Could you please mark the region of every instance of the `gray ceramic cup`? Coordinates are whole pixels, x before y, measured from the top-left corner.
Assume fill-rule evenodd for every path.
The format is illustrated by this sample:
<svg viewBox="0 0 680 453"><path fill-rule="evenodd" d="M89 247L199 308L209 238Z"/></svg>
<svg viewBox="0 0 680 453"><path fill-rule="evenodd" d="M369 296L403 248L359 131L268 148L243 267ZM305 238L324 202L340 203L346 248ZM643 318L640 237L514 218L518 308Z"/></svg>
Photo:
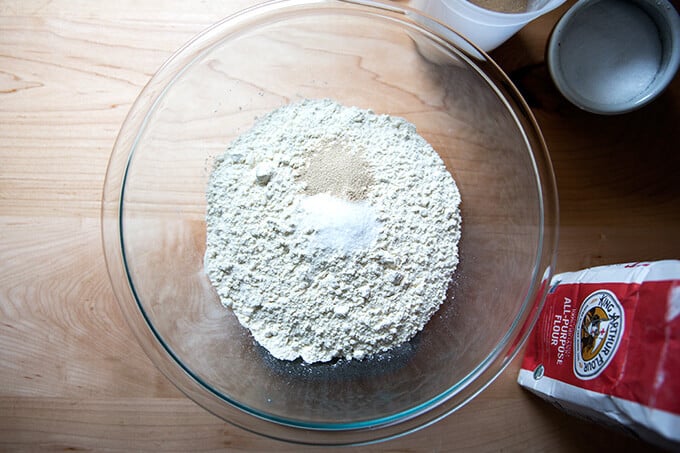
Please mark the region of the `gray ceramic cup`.
<svg viewBox="0 0 680 453"><path fill-rule="evenodd" d="M599 114L618 114L628 112L646 105L658 96L674 78L680 64L680 17L672 5L666 0L581 0L565 13L554 29L548 43L547 58L550 74L560 92L571 102L582 109Z"/></svg>

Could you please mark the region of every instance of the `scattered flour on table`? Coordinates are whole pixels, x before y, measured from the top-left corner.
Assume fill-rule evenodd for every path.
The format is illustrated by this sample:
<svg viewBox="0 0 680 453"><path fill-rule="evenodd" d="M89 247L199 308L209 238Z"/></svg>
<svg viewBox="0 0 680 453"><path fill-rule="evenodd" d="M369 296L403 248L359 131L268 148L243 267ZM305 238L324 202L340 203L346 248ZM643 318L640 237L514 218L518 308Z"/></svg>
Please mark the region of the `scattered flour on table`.
<svg viewBox="0 0 680 453"><path fill-rule="evenodd" d="M206 271L224 306L231 308L239 320L274 357L286 360L302 359L310 364L335 358L360 359L406 342L419 332L444 301L449 282L457 264L461 222L459 208L460 196L454 181L436 152L416 131L415 126L405 120L352 107L345 107L330 100L308 100L279 108L258 120L253 128L236 138L215 164L208 186Z"/></svg>

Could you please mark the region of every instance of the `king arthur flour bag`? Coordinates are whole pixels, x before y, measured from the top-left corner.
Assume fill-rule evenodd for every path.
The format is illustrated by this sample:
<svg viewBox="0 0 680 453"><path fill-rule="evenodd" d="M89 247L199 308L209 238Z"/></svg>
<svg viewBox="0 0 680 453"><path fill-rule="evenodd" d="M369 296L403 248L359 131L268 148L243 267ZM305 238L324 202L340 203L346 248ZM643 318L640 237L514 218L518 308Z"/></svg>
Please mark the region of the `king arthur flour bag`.
<svg viewBox="0 0 680 453"><path fill-rule="evenodd" d="M669 260L604 266L556 275L553 279L543 312L529 338L518 380L519 384L566 411L582 417L622 428L648 441L670 448L680 448L680 261Z"/></svg>

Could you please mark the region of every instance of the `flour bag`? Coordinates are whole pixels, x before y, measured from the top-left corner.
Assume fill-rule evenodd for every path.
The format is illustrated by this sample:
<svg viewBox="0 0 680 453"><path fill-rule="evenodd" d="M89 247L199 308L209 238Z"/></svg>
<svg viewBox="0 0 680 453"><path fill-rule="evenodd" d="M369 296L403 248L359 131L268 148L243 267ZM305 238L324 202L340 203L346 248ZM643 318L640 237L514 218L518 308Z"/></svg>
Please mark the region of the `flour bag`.
<svg viewBox="0 0 680 453"><path fill-rule="evenodd" d="M645 440L667 448L680 449L680 260L667 260L604 266L556 275L552 281L544 309L528 341L518 380L519 384L568 413L619 428Z"/></svg>

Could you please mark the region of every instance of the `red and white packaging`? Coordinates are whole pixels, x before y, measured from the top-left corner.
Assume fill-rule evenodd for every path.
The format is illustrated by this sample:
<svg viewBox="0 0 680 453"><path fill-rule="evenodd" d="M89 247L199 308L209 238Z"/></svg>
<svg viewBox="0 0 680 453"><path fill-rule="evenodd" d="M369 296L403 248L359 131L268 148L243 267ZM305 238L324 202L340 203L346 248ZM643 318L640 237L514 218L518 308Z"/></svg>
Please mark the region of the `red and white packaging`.
<svg viewBox="0 0 680 453"><path fill-rule="evenodd" d="M544 308L529 338L518 380L519 384L562 409L581 417L622 428L646 440L667 448L676 449L680 447L680 260L668 260L604 266L554 276Z"/></svg>

